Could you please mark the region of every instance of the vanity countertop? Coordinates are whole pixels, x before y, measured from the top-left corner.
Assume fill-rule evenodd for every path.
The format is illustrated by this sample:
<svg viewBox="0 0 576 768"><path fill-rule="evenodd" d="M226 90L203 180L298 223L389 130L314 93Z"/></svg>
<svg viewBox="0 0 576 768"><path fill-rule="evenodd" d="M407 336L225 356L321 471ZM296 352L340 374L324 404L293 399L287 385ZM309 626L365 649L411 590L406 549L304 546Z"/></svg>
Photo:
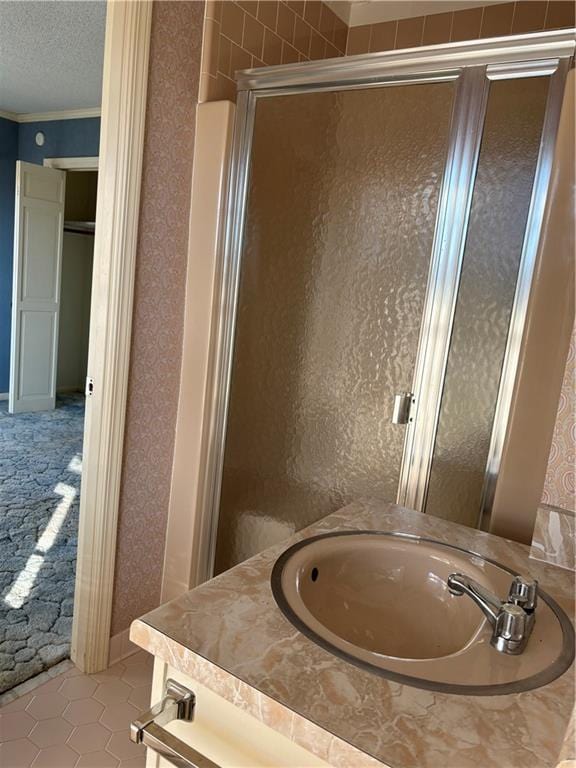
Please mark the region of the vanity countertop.
<svg viewBox="0 0 576 768"><path fill-rule="evenodd" d="M496 560L521 573L537 577L542 588L553 596L569 615L573 615L573 580L571 572L529 558L529 547L391 504L370 500L356 502L324 518L282 544L269 549L133 622L130 640L177 669L195 679L334 766L353 768L383 765L393 768L478 768L551 768L570 755L567 736L574 699L574 667L545 687L523 693L497 696L464 696L427 691L397 683L358 668L319 647L297 631L276 606L270 586L270 572L279 554L296 541L315 534L338 530L376 530L414 533L468 549Z"/></svg>

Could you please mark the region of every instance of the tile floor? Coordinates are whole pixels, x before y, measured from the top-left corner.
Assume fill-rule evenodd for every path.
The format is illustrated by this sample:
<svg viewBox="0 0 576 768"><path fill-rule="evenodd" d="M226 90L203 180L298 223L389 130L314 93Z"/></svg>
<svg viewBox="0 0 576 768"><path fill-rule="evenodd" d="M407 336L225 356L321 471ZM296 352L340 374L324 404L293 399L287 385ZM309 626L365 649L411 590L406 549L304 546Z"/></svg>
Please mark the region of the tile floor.
<svg viewBox="0 0 576 768"><path fill-rule="evenodd" d="M128 733L129 724L138 714L149 707L152 672L152 657L143 652L138 652L101 673L86 676L74 667L0 708L0 767L5 768L127 768L142 768L145 764L145 748L131 743Z"/></svg>

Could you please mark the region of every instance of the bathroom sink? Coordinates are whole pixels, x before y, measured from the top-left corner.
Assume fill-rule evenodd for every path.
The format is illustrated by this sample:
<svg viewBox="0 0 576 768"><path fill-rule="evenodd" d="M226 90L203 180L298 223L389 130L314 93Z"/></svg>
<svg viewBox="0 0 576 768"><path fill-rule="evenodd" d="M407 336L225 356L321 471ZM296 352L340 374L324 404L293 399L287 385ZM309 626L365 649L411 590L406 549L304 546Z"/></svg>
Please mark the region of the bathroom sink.
<svg viewBox="0 0 576 768"><path fill-rule="evenodd" d="M493 594L505 598L515 573L503 565L457 547L408 534L366 531L348 531L317 536L298 542L281 555L273 568L272 587L276 601L286 617L306 636L329 651L356 665L399 682L428 689L472 695L490 695L523 691L546 684L566 671L574 657L574 629L564 611L550 596L540 590L533 632L523 653L514 657L501 653L490 645L492 628L472 599L452 595L447 585L448 576L456 572L464 573Z"/></svg>

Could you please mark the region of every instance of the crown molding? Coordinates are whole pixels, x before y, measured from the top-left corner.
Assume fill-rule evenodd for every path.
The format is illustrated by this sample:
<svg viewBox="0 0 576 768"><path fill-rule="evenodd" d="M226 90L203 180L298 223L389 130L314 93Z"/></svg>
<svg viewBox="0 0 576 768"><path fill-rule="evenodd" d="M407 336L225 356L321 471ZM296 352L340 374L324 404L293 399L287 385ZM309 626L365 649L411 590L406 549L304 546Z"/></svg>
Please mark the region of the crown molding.
<svg viewBox="0 0 576 768"><path fill-rule="evenodd" d="M0 110L0 117L19 123L25 123L76 119L100 117L101 113L100 106L93 108L86 108L33 113L16 113Z"/></svg>

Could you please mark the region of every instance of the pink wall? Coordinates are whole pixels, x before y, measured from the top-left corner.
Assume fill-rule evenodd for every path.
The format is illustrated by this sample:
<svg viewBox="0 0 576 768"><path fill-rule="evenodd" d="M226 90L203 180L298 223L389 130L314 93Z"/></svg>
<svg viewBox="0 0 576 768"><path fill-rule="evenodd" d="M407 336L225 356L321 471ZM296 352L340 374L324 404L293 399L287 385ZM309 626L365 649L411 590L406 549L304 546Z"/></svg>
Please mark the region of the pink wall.
<svg viewBox="0 0 576 768"><path fill-rule="evenodd" d="M195 115L199 84L204 2L172 1L154 2L153 12L138 252L137 257L133 333L120 509L112 625L113 635L127 628L132 620L155 607L159 603L180 374L192 161L193 154Z"/></svg>

